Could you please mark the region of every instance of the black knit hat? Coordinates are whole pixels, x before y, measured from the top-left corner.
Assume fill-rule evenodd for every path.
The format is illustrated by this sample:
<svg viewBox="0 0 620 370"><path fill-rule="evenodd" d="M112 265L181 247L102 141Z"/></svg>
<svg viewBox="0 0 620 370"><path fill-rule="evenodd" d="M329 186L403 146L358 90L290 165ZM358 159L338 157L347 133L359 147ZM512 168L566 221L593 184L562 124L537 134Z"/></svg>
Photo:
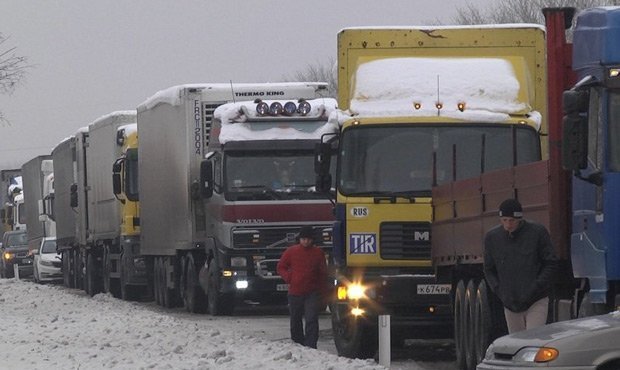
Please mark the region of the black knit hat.
<svg viewBox="0 0 620 370"><path fill-rule="evenodd" d="M523 214L522 211L522 207L520 203L515 199L507 199L500 204L499 211L499 217L503 217L522 218Z"/></svg>
<svg viewBox="0 0 620 370"><path fill-rule="evenodd" d="M300 230L299 235L299 239L304 238L315 239L314 232L314 230L312 226L303 226Z"/></svg>

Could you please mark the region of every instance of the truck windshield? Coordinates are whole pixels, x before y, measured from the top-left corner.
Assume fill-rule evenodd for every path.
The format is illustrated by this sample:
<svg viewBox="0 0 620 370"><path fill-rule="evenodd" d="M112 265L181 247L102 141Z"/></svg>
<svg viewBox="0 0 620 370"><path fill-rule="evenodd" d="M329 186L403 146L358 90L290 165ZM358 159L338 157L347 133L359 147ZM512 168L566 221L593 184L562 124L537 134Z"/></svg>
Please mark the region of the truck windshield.
<svg viewBox="0 0 620 370"><path fill-rule="evenodd" d="M225 195L227 200L270 200L293 199L312 199L327 198L326 194L317 193L315 189L314 152L306 149L306 151L291 151L227 152L225 158L224 171ZM332 161L333 172L335 174L335 161Z"/></svg>
<svg viewBox="0 0 620 370"><path fill-rule="evenodd" d="M513 125L479 125L461 123L457 126L451 125L403 125L395 126L379 125L357 126L344 131L340 142L338 184L340 192L345 195L362 195L403 194L414 196L430 196L432 185L433 153L436 153L437 180L438 185L452 180L454 162L457 180L480 175L483 162L485 171L507 167L513 164ZM514 129L517 145L517 163L522 164L540 160L539 138L534 129L524 125ZM457 155L453 155L454 147Z"/></svg>

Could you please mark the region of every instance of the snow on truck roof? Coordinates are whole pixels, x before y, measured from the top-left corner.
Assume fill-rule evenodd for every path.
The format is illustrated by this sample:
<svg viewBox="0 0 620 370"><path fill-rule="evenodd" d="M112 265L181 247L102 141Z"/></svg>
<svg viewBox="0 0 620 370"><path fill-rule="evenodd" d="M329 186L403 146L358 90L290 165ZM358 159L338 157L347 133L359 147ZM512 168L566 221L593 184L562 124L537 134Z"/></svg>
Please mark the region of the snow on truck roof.
<svg viewBox="0 0 620 370"><path fill-rule="evenodd" d="M209 100L218 101L223 101L248 100L248 95L253 94L250 98L264 98L275 89L279 90L277 97L281 97L288 98L293 97L310 99L318 97L317 90L327 90L327 83L321 82L280 82L276 83L206 83L184 84L170 87L159 91L138 106L138 111L147 110L161 103L166 103L174 106L181 104L181 92L187 89L195 89L213 93Z"/></svg>
<svg viewBox="0 0 620 370"><path fill-rule="evenodd" d="M546 29L543 25L526 23L514 23L512 24L490 24L468 25L451 25L431 26L433 25L425 26L371 26L349 27L341 29L340 32L347 30L365 30L374 29L381 30L379 29L396 30L421 30L428 31L450 29L490 29L513 28L537 28L545 31Z"/></svg>
<svg viewBox="0 0 620 370"><path fill-rule="evenodd" d="M288 117L284 118L278 117L271 120L263 116L261 122L247 122L259 117L256 111L257 102L249 101L225 104L218 107L214 112L214 118L222 123L219 136L219 142L223 144L230 141L273 140L287 140L304 139L319 140L323 134L338 132L338 123L329 118L337 109L337 102L334 98L306 99L312 108L306 116L300 118ZM269 105L277 101L284 105L288 100L297 103L296 99L285 99L281 100L262 100ZM319 120L310 120L309 117L315 117Z"/></svg>
<svg viewBox="0 0 620 370"><path fill-rule="evenodd" d="M349 113L361 116L437 116L437 102L442 103L441 116L466 120L495 122L507 120L510 114L526 114L540 125L540 114L533 112L527 100L528 92L519 90L528 88L520 86L514 67L523 69L518 58L512 61L502 58L458 57L402 57L373 60L360 64L355 77ZM459 110L459 103L465 104L463 110Z"/></svg>

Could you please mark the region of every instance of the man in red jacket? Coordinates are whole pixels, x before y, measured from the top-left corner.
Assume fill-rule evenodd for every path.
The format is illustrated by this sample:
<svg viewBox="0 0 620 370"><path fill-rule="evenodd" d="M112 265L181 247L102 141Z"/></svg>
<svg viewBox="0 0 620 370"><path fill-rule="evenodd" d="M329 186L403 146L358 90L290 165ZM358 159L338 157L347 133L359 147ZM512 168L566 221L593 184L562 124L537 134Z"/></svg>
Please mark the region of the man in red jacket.
<svg viewBox="0 0 620 370"><path fill-rule="evenodd" d="M321 295L325 290L327 279L327 271L324 251L314 245L314 232L312 226L303 226L299 234L299 243L288 248L281 257L277 266L278 273L289 285L288 296L291 338L295 342L311 348L317 348L319 328L318 317L322 301ZM305 321L305 335L302 321L302 317Z"/></svg>

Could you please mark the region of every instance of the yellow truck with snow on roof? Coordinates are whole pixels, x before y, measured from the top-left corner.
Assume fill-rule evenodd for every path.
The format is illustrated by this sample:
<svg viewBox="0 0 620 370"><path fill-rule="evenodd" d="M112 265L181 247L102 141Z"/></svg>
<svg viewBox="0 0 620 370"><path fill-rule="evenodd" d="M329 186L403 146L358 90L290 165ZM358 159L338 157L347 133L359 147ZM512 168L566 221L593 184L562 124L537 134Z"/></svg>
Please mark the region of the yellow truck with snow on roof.
<svg viewBox="0 0 620 370"><path fill-rule="evenodd" d="M428 336L450 336L452 331L451 280L437 280L436 275L443 262L432 263L431 238L442 238L431 234L431 191L433 184L471 177L484 169L501 168L538 160L545 151L540 149L540 137L546 134L546 81L544 29L536 25L467 26L469 27L351 28L342 30L338 35L339 135L326 136L316 151L317 188L329 191L329 154L337 149L336 197L334 235L334 262L338 270L337 297L331 308L335 342L339 355L351 357L372 357L377 349L377 316L391 314L392 344L402 343L404 339ZM509 149L513 143L517 144L515 154Z"/></svg>

